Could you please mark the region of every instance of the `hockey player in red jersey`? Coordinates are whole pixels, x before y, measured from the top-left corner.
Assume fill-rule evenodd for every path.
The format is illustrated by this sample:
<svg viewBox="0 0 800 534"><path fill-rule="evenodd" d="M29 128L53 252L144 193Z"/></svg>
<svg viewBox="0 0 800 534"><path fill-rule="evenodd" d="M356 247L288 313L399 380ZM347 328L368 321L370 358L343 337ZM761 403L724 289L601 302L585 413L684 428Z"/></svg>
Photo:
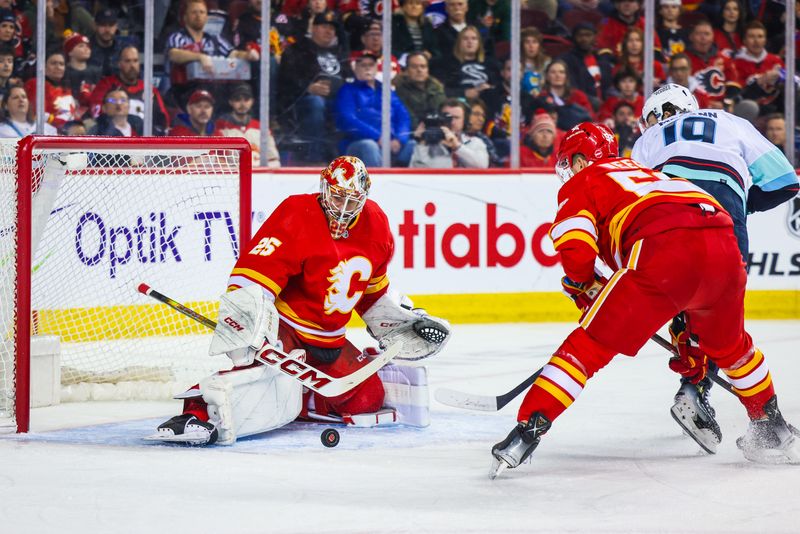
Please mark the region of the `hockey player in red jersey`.
<svg viewBox="0 0 800 534"><path fill-rule="evenodd" d="M183 413L162 424L152 439L198 444L235 442L236 437L262 432L285 425L300 415L325 419L335 415L348 421L353 415L378 412L385 404L385 392L380 376L373 375L346 393L330 398L304 393L301 382L253 360L259 350L278 348L296 360L302 360L333 377L347 376L364 365L369 357L346 339L345 328L354 310L363 318L371 334L385 348L397 341L403 344L397 360L416 361L440 352L450 334L448 323L411 307L409 299L390 292L387 270L395 246L386 215L368 196L371 180L361 159L345 156L334 159L321 175L320 194L293 195L284 200L258 230L230 273L227 293L221 297L219 318L209 353L229 355L235 369L213 375L180 397L185 399ZM429 337L419 325L431 326L439 335ZM408 383L414 372L400 370Z"/></svg>
<svg viewBox="0 0 800 534"><path fill-rule="evenodd" d="M579 325L559 347L527 393L518 413L518 424L505 439L493 447L493 473L517 466L530 456L555 419L575 401L589 379L619 353L633 357L648 339L679 312L684 310L702 350L725 373L751 421L746 435L736 441L746 458L754 461L800 463L800 448L795 429L787 424L780 413L766 360L743 327L743 304L746 275L730 217L715 199L690 182L645 168L630 159L617 157L617 143L608 127L584 122L569 131L559 147L556 169L564 184L558 193L558 210L550 233L564 269L563 289L583 312ZM599 258L615 272L608 281L595 273L595 260ZM703 359L682 353L682 364L690 369L699 367Z"/></svg>

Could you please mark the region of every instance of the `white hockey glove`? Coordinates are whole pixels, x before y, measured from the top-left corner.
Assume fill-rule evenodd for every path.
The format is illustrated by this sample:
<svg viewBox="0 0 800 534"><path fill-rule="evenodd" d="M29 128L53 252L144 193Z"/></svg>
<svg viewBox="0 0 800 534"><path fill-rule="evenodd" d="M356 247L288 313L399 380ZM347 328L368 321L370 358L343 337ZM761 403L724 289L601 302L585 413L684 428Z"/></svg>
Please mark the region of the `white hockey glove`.
<svg viewBox="0 0 800 534"><path fill-rule="evenodd" d="M374 303L362 316L370 335L378 341L380 346L384 349L398 342L402 343L401 353L394 359L400 363L407 365L423 364L419 361L436 354L442 350L450 337L450 325L446 320L428 315L422 308L413 308L413 304L408 297L389 291Z"/></svg>
<svg viewBox="0 0 800 534"><path fill-rule="evenodd" d="M272 299L262 288L256 285L250 285L222 295L220 300L219 317L210 346L209 355L226 353L236 367L252 365L256 353L266 343L278 347L279 316Z"/></svg>

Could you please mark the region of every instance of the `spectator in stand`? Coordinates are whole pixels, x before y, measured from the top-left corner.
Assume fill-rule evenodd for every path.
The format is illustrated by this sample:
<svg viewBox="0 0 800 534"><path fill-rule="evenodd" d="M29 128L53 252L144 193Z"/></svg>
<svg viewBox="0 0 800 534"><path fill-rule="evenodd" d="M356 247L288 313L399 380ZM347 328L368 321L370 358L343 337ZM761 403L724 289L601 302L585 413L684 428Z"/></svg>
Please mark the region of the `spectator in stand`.
<svg viewBox="0 0 800 534"><path fill-rule="evenodd" d="M534 97L538 96L543 82L543 72L552 59L544 52L542 45L542 34L537 28L531 27L522 29L521 34L521 54L523 66L523 72L521 81L522 85L522 91Z"/></svg>
<svg viewBox="0 0 800 534"><path fill-rule="evenodd" d="M722 6L714 32L714 41L720 53L730 58L733 58L742 45L742 37L744 32L745 18L745 10L744 6L740 0L726 0Z"/></svg>
<svg viewBox="0 0 800 534"><path fill-rule="evenodd" d="M260 147L261 143L260 128L260 121L253 117L254 96L250 84L242 83L233 87L229 94L228 103L231 109L229 113L224 114L216 121L216 129L222 136L235 137L243 137L249 141L252 151L253 163L256 167L261 165L261 158ZM280 168L280 157L273 136L268 131L267 146L267 168Z"/></svg>
<svg viewBox="0 0 800 534"><path fill-rule="evenodd" d="M384 0L329 0L329 9L334 9L342 16L346 32L350 34L350 50L357 50L360 45L360 39L364 30L368 27L369 22L376 20L378 21L382 20ZM391 0L391 13L396 12L399 7L398 0ZM335 2L335 6L330 4Z"/></svg>
<svg viewBox="0 0 800 534"><path fill-rule="evenodd" d="M774 85L778 81L779 71L784 66L781 58L776 55L768 53L766 49L767 36L764 24L757 20L753 20L746 25L743 35L743 46L738 51L735 57L734 62L738 76L738 83L743 87L751 83L755 83L758 78L766 76L770 78L770 85Z"/></svg>
<svg viewBox="0 0 800 534"><path fill-rule="evenodd" d="M92 35L96 30L93 16L85 6L80 2L68 0L47 0L47 12L48 26L52 25L56 36L63 35L65 31L70 30L75 33L83 35ZM34 1L28 8L27 17L33 24L35 32L36 16L36 3ZM52 12L50 7L52 4Z"/></svg>
<svg viewBox="0 0 800 534"><path fill-rule="evenodd" d="M329 6L327 0L308 0L306 4L298 14L291 17L285 30L287 37L296 41L301 38L310 37L311 35L314 17L317 15L322 14L329 10ZM340 28L337 28L337 37L341 40L344 36ZM259 27L251 29L260 36L260 24ZM258 0L259 5L261 0ZM331 5L330 9L334 8Z"/></svg>
<svg viewBox="0 0 800 534"><path fill-rule="evenodd" d="M692 68L690 58L684 53L674 54L670 59L668 70L669 76L667 79L667 83L675 83L689 89L695 97L698 103L699 109L708 109L710 106L710 100L708 96L695 79L691 75Z"/></svg>
<svg viewBox="0 0 800 534"><path fill-rule="evenodd" d="M92 53L88 62L89 66L99 69L102 76L109 76L116 73L116 69L122 48L131 42L118 37L118 15L113 9L103 9L95 15L96 30L89 43Z"/></svg>
<svg viewBox="0 0 800 534"><path fill-rule="evenodd" d="M779 57L766 51L766 29L760 21L751 21L746 27L743 40L744 45L737 54L734 61L739 78L739 83L743 86L741 97L745 100L752 100L757 104L761 115L783 110L785 80L785 74L783 62Z"/></svg>
<svg viewBox="0 0 800 534"><path fill-rule="evenodd" d="M11 9L0 8L0 46L16 49L17 41L17 18Z"/></svg>
<svg viewBox="0 0 800 534"><path fill-rule="evenodd" d="M64 42L64 50L67 60L65 78L71 89L73 95L79 102L78 116L82 116L89 107L89 98L96 85L101 77L101 69L89 65L88 61L92 54L88 38L82 34L72 33L67 36Z"/></svg>
<svg viewBox="0 0 800 534"><path fill-rule="evenodd" d="M623 100L618 102L613 111L613 122L611 127L617 140L619 148L619 155L622 157L630 157L633 146L640 135L637 122L637 115L631 103Z"/></svg>
<svg viewBox="0 0 800 534"><path fill-rule="evenodd" d="M692 70L691 75L695 80L700 88L709 96L710 106L721 109L725 98L731 99L737 95L739 90L738 75L733 61L720 53L714 41L713 29L709 21L701 18L692 28L689 35L689 46L685 53L690 59Z"/></svg>
<svg viewBox="0 0 800 534"><path fill-rule="evenodd" d="M470 111L466 131L467 135L480 139L486 147L489 157L489 167L499 167L503 166L503 161L499 156L496 147L490 138L486 135L485 130L487 123L488 113L486 104L481 99L476 99L469 102Z"/></svg>
<svg viewBox="0 0 800 534"><path fill-rule="evenodd" d="M604 99L611 84L612 71L609 56L599 54L596 49L596 29L590 23L579 23L572 29L572 39L575 46L560 58L566 64L571 85L585 94L591 103L592 111L596 111Z"/></svg>
<svg viewBox="0 0 800 534"><path fill-rule="evenodd" d="M555 59L547 68L545 72L545 82L539 99L556 108L557 116L557 126L560 130L567 131L581 122L594 120L593 108L587 96L583 91L572 87L568 72L567 65L562 59Z"/></svg>
<svg viewBox="0 0 800 534"><path fill-rule="evenodd" d="M607 54L611 56L618 56L623 39L628 30L634 26L644 30L644 17L641 13L641 0L614 0L613 4L614 8L614 12L602 22L600 32L597 38L597 45L600 54ZM658 35L655 35L655 47L659 52L661 47Z"/></svg>
<svg viewBox="0 0 800 534"><path fill-rule="evenodd" d="M680 23L681 8L682 0L659 0L656 32L661 43L662 47L662 55L667 59L676 53L680 53L684 51L688 42L688 36L685 30Z"/></svg>
<svg viewBox="0 0 800 534"><path fill-rule="evenodd" d="M436 39L433 26L424 15L424 0L400 0L401 12L392 15L392 53L398 57L417 51L423 51L429 60L432 56L432 52L436 47Z"/></svg>
<svg viewBox="0 0 800 534"><path fill-rule="evenodd" d="M382 76L383 68L383 61L384 55L382 50L383 44L383 35L381 22L377 20L371 20L361 35L361 43L363 46L362 50L378 58L378 62L377 67L380 79L384 81ZM399 73L400 69L396 57L391 54L391 75L392 79Z"/></svg>
<svg viewBox="0 0 800 534"><path fill-rule="evenodd" d="M442 75L438 75L440 66L447 65L455 59L453 53L457 38L461 32L467 27L467 20L468 5L467 0L445 0L445 9L447 16L446 20L440 26L436 27L434 31L436 38L436 49L433 51L435 60L434 65L434 71L441 80Z"/></svg>
<svg viewBox="0 0 800 534"><path fill-rule="evenodd" d="M111 88L104 97L101 114L97 118L95 125L90 129L89 134L94 135L128 137L135 137L143 135L144 124L142 119L130 113L130 102L127 92L121 88Z"/></svg>
<svg viewBox="0 0 800 534"><path fill-rule="evenodd" d="M201 85L199 81L189 81L186 70L187 64L194 61L199 61L203 71L210 76L215 72L211 57L228 57L256 61L261 57L255 50L235 50L231 44L221 37L208 34L204 30L208 17L207 5L205 0L186 0L182 29L168 36L165 54L168 59L171 83L171 94L177 104L182 107L188 96Z"/></svg>
<svg viewBox="0 0 800 534"><path fill-rule="evenodd" d="M22 58L26 56L30 52L31 40L33 37L32 27L28 18L17 6L17 4L23 5L23 2L17 2L14 0L0 0L0 9L6 9L11 10L15 17L16 21L16 30L15 57Z"/></svg>
<svg viewBox="0 0 800 534"><path fill-rule="evenodd" d="M501 72L501 83L480 93L480 99L486 104L488 124L485 128L487 134L494 144L499 157L502 161L506 161L510 153L511 117L511 85L512 65L511 58L505 58ZM520 92L521 111L520 118L521 124L527 123L531 117L533 97L524 92Z"/></svg>
<svg viewBox="0 0 800 534"><path fill-rule="evenodd" d="M621 48L621 52L613 72L617 72L623 69L632 70L638 73L640 77L644 77L644 34L643 30L633 27L625 35ZM662 65L656 58L653 63L654 87L658 87L666 78L666 74Z"/></svg>
<svg viewBox="0 0 800 534"><path fill-rule="evenodd" d="M367 50L352 52L351 57L354 63L355 81L343 84L336 97L335 112L337 129L344 137L339 145L339 153L359 157L368 168L382 166L381 144L382 102L382 84L377 79L377 57ZM391 133L390 148L392 156L398 166L407 166L413 150L413 143L409 144L411 130L410 125L410 117L405 107L394 91L391 91Z"/></svg>
<svg viewBox="0 0 800 534"><path fill-rule="evenodd" d="M420 122L415 131L414 136L417 141L411 161L410 167L421 168L488 168L489 158L486 146L481 139L469 135L464 132L465 123L468 119L469 109L467 105L459 99L448 99L443 103L438 115L439 121L444 125L432 124L428 129L424 121Z"/></svg>
<svg viewBox="0 0 800 534"><path fill-rule="evenodd" d="M613 129L614 117L614 112L620 102L628 102L632 107L636 117L640 117L644 103L644 98L640 91L641 83L641 79L638 73L630 69L625 69L617 72L614 76L614 85L617 95L609 97L602 105L598 113L597 119Z"/></svg>
<svg viewBox="0 0 800 534"><path fill-rule="evenodd" d="M86 127L83 121L79 120L72 120L74 121L69 121L64 124L59 131L59 134L65 136L84 136L88 135ZM48 124L45 128L45 133L47 133L47 128Z"/></svg>
<svg viewBox="0 0 800 534"><path fill-rule="evenodd" d="M316 163L330 160L329 129L325 127L329 110L339 88L350 72L343 45L337 41L336 32L339 24L336 15L329 11L323 14L315 16L311 38L302 38L285 50L281 62L278 75L279 105L285 114L284 118L290 118L289 113L293 113L296 124L296 131L302 142L306 142L308 149L304 155L297 157L302 161Z"/></svg>
<svg viewBox="0 0 800 534"><path fill-rule="evenodd" d="M60 50L51 50L46 54L45 65L45 93L44 102L45 122L59 129L67 121L78 119L78 102L73 95L70 86L66 83L65 76L66 63L64 53ZM31 78L24 84L29 101L35 102L36 88L36 78Z"/></svg>
<svg viewBox="0 0 800 534"><path fill-rule="evenodd" d="M21 84L21 81L18 77L14 76L14 65L15 53L12 48L5 46L0 46L0 104L5 98L11 86Z"/></svg>
<svg viewBox="0 0 800 534"><path fill-rule="evenodd" d="M128 94L130 113L144 120L145 116L144 109L144 85L140 75L140 59L138 49L132 45L127 45L120 52L116 69L117 73L104 77L98 82L89 99L91 117L97 118L102 110L104 96L112 88L122 88ZM152 102L153 122L153 134L158 135L164 135L169 127L169 116L159 90L154 85Z"/></svg>
<svg viewBox="0 0 800 534"><path fill-rule="evenodd" d="M509 0L469 0L468 5L468 20L479 29L486 49L493 50L496 43L510 41L511 6Z"/></svg>
<svg viewBox="0 0 800 534"><path fill-rule="evenodd" d="M486 56L478 29L473 26L467 26L458 34L453 52L454 58L442 71L446 94L450 97L463 97L467 99L478 98L481 92L496 86L499 82L500 77L495 62Z"/></svg>
<svg viewBox="0 0 800 534"><path fill-rule="evenodd" d="M222 136L217 130L212 119L214 112L214 107L215 101L211 93L203 89L197 89L189 96L186 107L187 113L181 113L176 116L175 124L171 129L169 133L173 136Z"/></svg>
<svg viewBox="0 0 800 534"><path fill-rule="evenodd" d="M30 120L29 113L30 104L26 93L24 87L18 85L9 87L8 96L2 101L2 122L0 122L0 138L21 138L31 134L35 133L35 124Z"/></svg>
<svg viewBox="0 0 800 534"><path fill-rule="evenodd" d="M411 121L411 130L415 129L421 120L427 115L436 113L446 98L443 83L429 75L429 63L427 55L420 50L407 54L405 71L395 78L396 93L404 104L409 113Z"/></svg>
<svg viewBox="0 0 800 534"><path fill-rule="evenodd" d="M555 146L556 130L556 124L549 114L545 112L537 112L520 146L520 166L529 168L553 170L557 162Z"/></svg>
<svg viewBox="0 0 800 534"><path fill-rule="evenodd" d="M784 113L773 113L765 116L764 130L764 134L767 139L783 151L785 150L786 134L786 126ZM795 127L795 136L794 140L795 144L795 167L800 166L800 135Z"/></svg>

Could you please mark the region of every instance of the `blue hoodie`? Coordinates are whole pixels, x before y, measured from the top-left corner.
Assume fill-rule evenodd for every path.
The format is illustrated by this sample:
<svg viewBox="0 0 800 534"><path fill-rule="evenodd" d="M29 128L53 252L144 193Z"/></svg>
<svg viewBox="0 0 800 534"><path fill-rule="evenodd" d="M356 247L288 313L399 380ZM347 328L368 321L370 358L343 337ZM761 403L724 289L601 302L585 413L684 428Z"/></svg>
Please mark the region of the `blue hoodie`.
<svg viewBox="0 0 800 534"><path fill-rule="evenodd" d="M365 82L356 80L345 84L340 88L336 98L335 114L337 130L345 136L338 147L342 152L352 142L364 139L380 140L381 131L381 120L382 84L376 80L374 89ZM391 96L391 139L397 139L404 146L407 142L411 134L410 115L401 100L397 96L393 90Z"/></svg>

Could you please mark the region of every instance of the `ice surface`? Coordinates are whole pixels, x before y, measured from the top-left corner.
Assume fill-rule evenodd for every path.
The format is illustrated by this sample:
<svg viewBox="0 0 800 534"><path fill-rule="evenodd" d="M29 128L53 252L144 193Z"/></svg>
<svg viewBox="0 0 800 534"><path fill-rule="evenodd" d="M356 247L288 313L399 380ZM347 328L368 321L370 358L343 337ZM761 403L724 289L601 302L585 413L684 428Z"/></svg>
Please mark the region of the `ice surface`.
<svg viewBox="0 0 800 534"><path fill-rule="evenodd" d="M489 481L490 447L512 428L520 398L498 413L467 412L433 403L432 426L427 429L392 428L374 429L339 428L342 442L332 450L322 446L319 435L326 425L295 424L286 429L241 441L231 447L188 448L148 443L138 439L180 408L178 403L113 403L69 404L33 411L31 435L0 438L0 533L102 533L411 532L798 532L800 516L800 466L759 466L744 460L733 441L746 430L746 414L735 398L716 387L711 395L724 436L717 455L709 456L681 432L668 413L678 380L667 368L665 351L649 343L635 360L620 356L591 380L578 401L556 421L530 462ZM540 366L572 326L565 324L456 326L452 342L429 368L431 388L443 386L492 395L506 392ZM747 326L768 359L784 416L791 422L800 423L797 346L800 322L750 322ZM367 336L358 330L352 338L363 343Z"/></svg>

